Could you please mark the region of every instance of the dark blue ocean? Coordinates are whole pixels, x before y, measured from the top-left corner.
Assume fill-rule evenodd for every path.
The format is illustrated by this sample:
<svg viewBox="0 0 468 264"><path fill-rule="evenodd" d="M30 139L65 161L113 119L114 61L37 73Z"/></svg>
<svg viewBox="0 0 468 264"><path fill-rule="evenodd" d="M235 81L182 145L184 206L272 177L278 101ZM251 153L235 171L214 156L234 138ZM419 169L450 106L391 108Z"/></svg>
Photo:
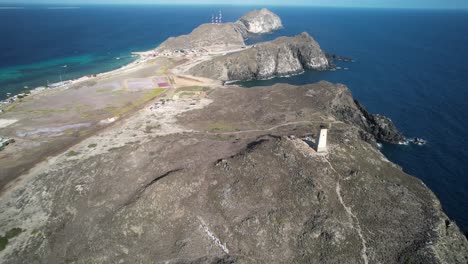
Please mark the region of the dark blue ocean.
<svg viewBox="0 0 468 264"><path fill-rule="evenodd" d="M349 69L332 72L308 72L299 76L247 83L246 85L263 85L279 82L303 84L324 80L346 84L357 98L372 112L384 114L390 117L407 137L417 136L429 140L426 146L384 146L383 151L388 158L402 166L405 171L423 180L438 196L446 212L464 231L468 231L468 11L350 9L273 7L271 9L282 17L285 29L273 34L248 40L254 42L272 39L280 35L293 35L306 31L316 39L327 52L353 58L355 62L338 64ZM0 99L4 99L7 92L16 93L24 89L59 81L60 77L68 79L115 69L132 61L131 51L147 50L156 46L167 38L189 32L199 24L209 22L212 14L222 8L226 21L234 21L252 7L202 6L173 7L163 6L84 6L74 9L48 8L44 6L26 6L22 9L0 9Z"/></svg>

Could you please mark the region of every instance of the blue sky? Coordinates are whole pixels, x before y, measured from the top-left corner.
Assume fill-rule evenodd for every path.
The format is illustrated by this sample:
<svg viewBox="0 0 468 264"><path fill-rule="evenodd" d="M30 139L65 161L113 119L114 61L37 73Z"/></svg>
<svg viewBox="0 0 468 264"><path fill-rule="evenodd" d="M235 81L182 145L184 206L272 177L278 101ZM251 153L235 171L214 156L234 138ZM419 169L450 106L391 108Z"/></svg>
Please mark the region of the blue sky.
<svg viewBox="0 0 468 264"><path fill-rule="evenodd" d="M294 0L290 1L280 0L198 0L18 0L14 1L10 0L0 0L0 5L10 4L9 5L29 3L30 4L54 4L67 5L90 4L170 4L214 4L257 5L296 5L319 6L352 7L403 8L447 8L451 9L468 8L468 0Z"/></svg>

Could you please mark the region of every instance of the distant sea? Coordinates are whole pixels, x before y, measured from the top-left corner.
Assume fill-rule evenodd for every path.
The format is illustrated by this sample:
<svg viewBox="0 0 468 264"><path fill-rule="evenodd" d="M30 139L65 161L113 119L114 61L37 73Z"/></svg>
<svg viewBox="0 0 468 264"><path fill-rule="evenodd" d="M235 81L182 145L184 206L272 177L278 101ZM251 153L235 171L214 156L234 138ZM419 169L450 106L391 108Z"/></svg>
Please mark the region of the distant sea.
<svg viewBox="0 0 468 264"><path fill-rule="evenodd" d="M315 38L327 52L354 58L354 63L337 63L343 70L320 72L310 72L294 77L242 83L247 87L282 82L294 84L305 84L323 80L345 84L352 90L354 97L361 101L371 112L389 116L406 136L426 139L429 143L424 146L400 146L384 145L382 150L387 157L401 166L408 173L420 178L439 197L446 212L464 231L468 232L468 51L468 12L443 10L362 9L312 8L270 7L283 18L284 30L264 36L251 38L249 42L253 43L272 39L281 35L293 35L306 31ZM212 14L221 9L227 21L234 21L253 7L201 6L82 6L78 8L68 8L37 6L25 6L19 9L0 9L0 100L6 98L6 93L15 93L51 82L75 78L118 68L134 60L130 52L152 49L169 37L188 33L199 24L209 22Z"/></svg>

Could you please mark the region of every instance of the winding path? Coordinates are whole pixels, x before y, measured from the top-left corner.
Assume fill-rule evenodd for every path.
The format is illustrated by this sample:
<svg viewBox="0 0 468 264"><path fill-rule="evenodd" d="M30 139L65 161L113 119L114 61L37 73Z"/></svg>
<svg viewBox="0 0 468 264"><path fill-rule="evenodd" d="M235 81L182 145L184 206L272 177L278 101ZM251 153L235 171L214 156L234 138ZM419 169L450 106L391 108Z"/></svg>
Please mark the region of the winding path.
<svg viewBox="0 0 468 264"><path fill-rule="evenodd" d="M361 251L361 256L365 264L369 263L367 255L367 247L366 245L367 243L363 235L361 226L359 221L355 214L352 211L351 207L347 206L345 203L341 194L341 189L340 180L338 177L337 181L336 190L335 188L340 204L342 205L346 212L348 216L350 222L353 228L356 230L361 241L362 248ZM336 174L338 174L338 173L327 158L324 158L325 161Z"/></svg>
<svg viewBox="0 0 468 264"><path fill-rule="evenodd" d="M271 127L266 129L250 130L237 131L229 132L217 132L219 133L213 132L205 132L206 134L215 135L223 135L240 134L245 133L264 132L271 131L281 127L292 125L301 124L308 124L321 123L321 124L325 123L329 124L342 123L341 121L326 121L320 120L322 121L301 121L291 122L285 123Z"/></svg>

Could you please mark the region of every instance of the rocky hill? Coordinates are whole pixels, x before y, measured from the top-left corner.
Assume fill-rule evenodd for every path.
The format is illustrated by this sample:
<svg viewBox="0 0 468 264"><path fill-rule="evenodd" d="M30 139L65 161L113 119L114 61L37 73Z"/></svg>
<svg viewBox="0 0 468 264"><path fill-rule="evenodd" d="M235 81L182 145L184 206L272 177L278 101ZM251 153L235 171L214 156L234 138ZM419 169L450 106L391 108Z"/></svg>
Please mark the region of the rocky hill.
<svg viewBox="0 0 468 264"><path fill-rule="evenodd" d="M151 106L103 104L105 113L110 108L133 108L105 126L93 131L73 131L74 145L45 155L43 160L2 190L0 202L0 263L166 263L170 264L285 263L422 263L468 263L468 242L455 223L445 215L437 198L422 181L407 174L379 151L376 141L398 143L404 138L389 118L370 113L352 97L351 91L344 85L322 82L301 86L283 84L249 89L222 84L216 81L173 73L174 67L196 64L189 73L221 80L245 80L297 73L307 69L325 70L330 64L320 47L306 32L294 37L284 37L198 64L200 58L159 58L130 71L117 72L112 84L137 78L161 72L173 72L169 82L177 84L152 97ZM246 24L236 23L202 25L189 35L170 39L158 48L160 52L185 52L189 49L200 49L243 44L245 34L249 33ZM326 154L316 152L318 131L323 125L329 128ZM62 92L76 93L86 87L78 87L41 95L40 99L51 103L50 96ZM47 135L37 144L30 138L35 147L51 143L55 138ZM251 33L260 29L249 16L243 20L252 21ZM31 109L25 113L30 123Z"/></svg>
<svg viewBox="0 0 468 264"><path fill-rule="evenodd" d="M188 70L190 75L199 76L226 81L233 80L240 80L263 79L275 76L281 76L299 73L304 71L304 69L323 70L329 68L330 64L325 54L321 49L318 43L308 34L305 32L294 37L280 37L273 41L258 44L249 49L217 57L212 60L201 63Z"/></svg>
<svg viewBox="0 0 468 264"><path fill-rule="evenodd" d="M250 12L234 23L210 24L203 24L196 28L189 34L176 37L172 37L168 39L155 49L155 52L160 55L173 55L176 53L201 53L205 51L224 50L240 48L245 46L244 40L248 37L249 33L268 33L282 27L281 19L277 15L266 9L256 10Z"/></svg>
<svg viewBox="0 0 468 264"><path fill-rule="evenodd" d="M246 28L248 32L258 34L269 33L276 30L281 29L283 26L280 17L275 14L264 7L263 9L259 10L255 10L251 11L239 19L238 22L242 23Z"/></svg>
<svg viewBox="0 0 468 264"><path fill-rule="evenodd" d="M444 214L436 197L420 180L406 174L397 166L390 162L374 147L362 139L364 129L352 122L364 115L345 86L323 82L304 86L279 85L250 89L235 87L211 89L196 109L175 111L174 104L185 110L191 101L168 102L155 114L143 112L88 139L73 148L75 155L61 155L26 175L27 183L4 195L0 201L2 232L18 230L0 255L0 263L278 263L466 263L468 256L468 243L455 224ZM313 141L321 124L330 126L328 155L315 153ZM90 145L102 151L92 151Z"/></svg>
<svg viewBox="0 0 468 264"><path fill-rule="evenodd" d="M172 55L177 52L185 53L196 52L202 52L207 50L220 49L239 48L245 45L244 40L244 36L246 33L245 28L238 24L234 23L226 23L222 24L203 24L193 30L190 34L177 37L173 37L168 39L164 42L155 50L157 54L166 55Z"/></svg>

